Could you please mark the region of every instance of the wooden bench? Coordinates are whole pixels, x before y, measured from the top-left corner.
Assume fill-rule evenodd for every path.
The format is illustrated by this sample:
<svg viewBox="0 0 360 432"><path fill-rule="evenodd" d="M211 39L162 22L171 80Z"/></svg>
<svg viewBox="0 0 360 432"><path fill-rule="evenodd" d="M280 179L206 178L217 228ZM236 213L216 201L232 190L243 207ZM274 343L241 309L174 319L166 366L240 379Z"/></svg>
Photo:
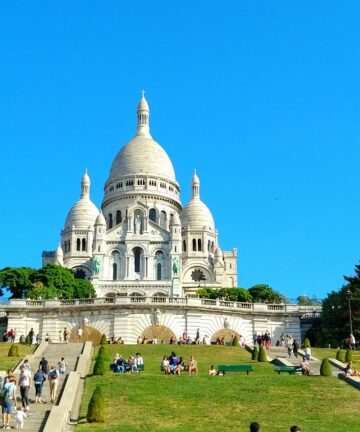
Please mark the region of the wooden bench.
<svg viewBox="0 0 360 432"><path fill-rule="evenodd" d="M110 365L110 370L111 370L116 373L117 372L121 372L118 369L117 364L113 363L111 364ZM144 371L144 364L142 364L137 366L137 371Z"/></svg>
<svg viewBox="0 0 360 432"><path fill-rule="evenodd" d="M290 374L298 373L299 371L301 374L302 370L300 366L276 366L274 370L279 374L282 372L286 372Z"/></svg>
<svg viewBox="0 0 360 432"><path fill-rule="evenodd" d="M254 370L253 369L252 365L240 364L242 365L236 364L233 364L229 365L218 365L218 372L221 373L225 374L227 372L246 372L248 376L248 373Z"/></svg>

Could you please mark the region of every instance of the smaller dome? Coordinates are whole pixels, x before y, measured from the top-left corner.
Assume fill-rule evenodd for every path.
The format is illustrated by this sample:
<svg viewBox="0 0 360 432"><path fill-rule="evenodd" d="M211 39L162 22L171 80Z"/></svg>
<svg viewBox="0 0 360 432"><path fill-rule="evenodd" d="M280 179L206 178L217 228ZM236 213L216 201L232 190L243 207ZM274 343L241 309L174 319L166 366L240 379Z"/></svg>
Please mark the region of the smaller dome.
<svg viewBox="0 0 360 432"><path fill-rule="evenodd" d="M213 217L208 207L201 201L200 196L200 181L195 169L191 184L192 190L192 197L190 201L183 209L180 217L183 228L197 228L201 229L205 227L207 229L215 230L215 226Z"/></svg>
<svg viewBox="0 0 360 432"><path fill-rule="evenodd" d="M214 257L219 259L223 257L223 254L219 246L218 246L215 251Z"/></svg>
<svg viewBox="0 0 360 432"><path fill-rule="evenodd" d="M95 225L106 225L106 221L104 216L102 212L102 210L100 210L95 222Z"/></svg>
<svg viewBox="0 0 360 432"><path fill-rule="evenodd" d="M99 212L97 208L94 203L90 199L90 178L87 173L86 170L81 182L81 198L73 205L68 214L65 223L65 230L73 226L87 228L94 225L94 224Z"/></svg>
<svg viewBox="0 0 360 432"><path fill-rule="evenodd" d="M189 227L194 228L202 228L204 227L208 229L215 230L215 226L213 217L208 207L199 199L192 199L183 209L181 215L181 222L183 228Z"/></svg>
<svg viewBox="0 0 360 432"><path fill-rule="evenodd" d="M55 252L55 257L63 257L63 251L61 245L59 244Z"/></svg>

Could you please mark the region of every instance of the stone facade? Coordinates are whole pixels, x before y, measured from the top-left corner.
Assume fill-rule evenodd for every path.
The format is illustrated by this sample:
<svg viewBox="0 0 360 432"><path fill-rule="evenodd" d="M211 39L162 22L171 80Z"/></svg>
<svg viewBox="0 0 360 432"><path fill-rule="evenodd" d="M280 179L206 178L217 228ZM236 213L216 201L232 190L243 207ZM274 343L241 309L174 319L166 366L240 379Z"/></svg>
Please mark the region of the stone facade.
<svg viewBox="0 0 360 432"><path fill-rule="evenodd" d="M86 171L81 182L81 196L68 213L57 250L43 252L43 264L54 262L76 270L79 276L91 280L99 297L123 295L182 297L195 294L199 286L217 287L237 287L237 250L222 252L219 246L218 234L211 212L200 197L200 180L195 171L191 182L192 198L183 208L180 199L180 190L172 163L165 151L151 136L149 122L149 106L143 94L137 110L137 129L135 137L122 148L114 159L104 189L104 195L100 212L90 199L90 177Z"/></svg>

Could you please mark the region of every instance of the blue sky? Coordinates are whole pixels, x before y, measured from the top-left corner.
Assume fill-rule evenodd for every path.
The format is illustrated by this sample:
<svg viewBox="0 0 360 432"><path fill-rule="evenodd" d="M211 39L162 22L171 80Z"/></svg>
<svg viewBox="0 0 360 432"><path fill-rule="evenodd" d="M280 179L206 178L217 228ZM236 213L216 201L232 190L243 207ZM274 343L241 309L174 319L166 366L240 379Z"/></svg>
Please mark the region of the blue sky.
<svg viewBox="0 0 360 432"><path fill-rule="evenodd" d="M292 298L302 294L321 297L341 287L344 274L351 274L360 257L359 201L360 69L360 3L355 1L271 2L249 0L220 2L124 1L2 2L0 12L0 137L1 160L0 266L41 266L41 251L55 249L68 211L79 196L81 177L86 166L92 179L92 199L99 206L111 163L117 152L134 134L136 123L135 114L141 88L145 88L151 111L151 133L172 159L180 186L183 205L189 200L192 171L196 167L201 181L201 197L212 211L220 236L220 245L223 251L238 247L238 286L249 287L257 283L266 283Z"/></svg>

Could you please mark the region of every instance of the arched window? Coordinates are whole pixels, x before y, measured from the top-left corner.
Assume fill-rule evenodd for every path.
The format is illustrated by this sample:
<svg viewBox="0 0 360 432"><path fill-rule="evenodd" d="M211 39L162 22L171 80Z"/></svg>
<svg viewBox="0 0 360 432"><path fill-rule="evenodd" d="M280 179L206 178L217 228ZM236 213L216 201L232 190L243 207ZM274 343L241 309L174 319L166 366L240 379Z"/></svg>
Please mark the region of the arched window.
<svg viewBox="0 0 360 432"><path fill-rule="evenodd" d="M141 269L141 260L142 250L138 247L133 250L134 256L134 269L135 273L140 273Z"/></svg>
<svg viewBox="0 0 360 432"><path fill-rule="evenodd" d="M78 251L82 250L81 249L81 242L79 238L78 238L76 242L76 246L77 244L76 249Z"/></svg>
<svg viewBox="0 0 360 432"><path fill-rule="evenodd" d="M198 239L198 251L202 251L202 244L201 239Z"/></svg>
<svg viewBox="0 0 360 432"><path fill-rule="evenodd" d="M151 210L150 208L149 215L149 219L156 223L156 210L157 209L153 208Z"/></svg>
<svg viewBox="0 0 360 432"><path fill-rule="evenodd" d="M208 252L210 252L211 243L209 239L208 242Z"/></svg>
<svg viewBox="0 0 360 432"><path fill-rule="evenodd" d="M162 278L162 268L161 263L158 263L157 266L157 280L161 280Z"/></svg>
<svg viewBox="0 0 360 432"><path fill-rule="evenodd" d="M83 238L82 241L82 251L86 251L86 239Z"/></svg>
<svg viewBox="0 0 360 432"><path fill-rule="evenodd" d="M116 225L120 224L122 221L122 214L120 210L117 210L116 215Z"/></svg>
<svg viewBox="0 0 360 432"><path fill-rule="evenodd" d="M70 251L71 247L71 242L72 241L68 240L68 251Z"/></svg>
<svg viewBox="0 0 360 432"><path fill-rule="evenodd" d="M212 242L211 245L211 252L214 253L214 242Z"/></svg>
<svg viewBox="0 0 360 432"><path fill-rule="evenodd" d="M193 239L192 242L192 250L195 251L196 251L196 239Z"/></svg>
<svg viewBox="0 0 360 432"><path fill-rule="evenodd" d="M166 224L167 220L167 216L165 211L161 211L160 218L160 226L164 228L166 228L167 222Z"/></svg>
<svg viewBox="0 0 360 432"><path fill-rule="evenodd" d="M112 213L109 213L108 227L109 229L113 228L113 217Z"/></svg>
<svg viewBox="0 0 360 432"><path fill-rule="evenodd" d="M113 273L112 278L113 280L117 280L117 263L113 263L112 270L113 268Z"/></svg>
<svg viewBox="0 0 360 432"><path fill-rule="evenodd" d="M183 240L183 252L186 252L186 242L187 241Z"/></svg>

